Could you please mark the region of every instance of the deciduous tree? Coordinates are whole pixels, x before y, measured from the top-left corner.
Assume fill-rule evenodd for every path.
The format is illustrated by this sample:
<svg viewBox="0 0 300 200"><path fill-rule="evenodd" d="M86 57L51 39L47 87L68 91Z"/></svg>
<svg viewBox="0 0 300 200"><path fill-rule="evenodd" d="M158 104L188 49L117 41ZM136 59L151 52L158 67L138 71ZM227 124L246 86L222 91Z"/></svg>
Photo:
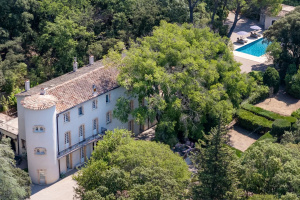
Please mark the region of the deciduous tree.
<svg viewBox="0 0 300 200"><path fill-rule="evenodd" d="M24 171L19 168L16 168L16 164L14 158L14 153L10 146L10 144L9 139L1 138L0 139L0 184L1 182L0 189L0 199L12 200L19 199L25 199L30 197L31 193L31 187L30 189L31 180L28 174Z"/></svg>
<svg viewBox="0 0 300 200"><path fill-rule="evenodd" d="M86 167L81 170L75 178L78 184L76 191L77 195L83 199L122 199L126 198L139 200L166 199L183 199L184 191L188 184L190 176L187 165L181 157L173 153L168 146L160 143L145 141L137 141L130 137L132 132L116 129L113 131L107 131L103 139L99 141L95 150L92 155L91 159Z"/></svg>

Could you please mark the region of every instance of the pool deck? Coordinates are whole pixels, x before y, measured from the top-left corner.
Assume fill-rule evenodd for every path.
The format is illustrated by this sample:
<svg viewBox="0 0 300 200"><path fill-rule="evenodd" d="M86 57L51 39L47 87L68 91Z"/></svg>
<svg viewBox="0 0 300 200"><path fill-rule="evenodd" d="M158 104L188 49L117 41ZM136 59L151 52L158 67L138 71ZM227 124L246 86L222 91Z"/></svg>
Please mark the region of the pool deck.
<svg viewBox="0 0 300 200"><path fill-rule="evenodd" d="M264 71L271 63L272 65L272 61L268 59L266 55L265 55L258 57L236 51L233 51L234 56L235 60L241 63L241 72L245 72L247 73L255 70L256 71ZM233 44L234 48L234 50L248 44L257 40L261 38L255 38L247 37L248 43L244 44L245 45L237 43L236 44L237 38L237 37L241 37L236 33L240 31L244 31L249 32L249 36L251 31L253 31L250 27L250 26L255 25L262 26L256 21L252 20L242 17L238 22L235 28L231 37L230 38ZM233 23L234 18L234 14L230 12L226 22L225 24L229 24L229 29ZM264 30L261 30L259 33L261 34Z"/></svg>

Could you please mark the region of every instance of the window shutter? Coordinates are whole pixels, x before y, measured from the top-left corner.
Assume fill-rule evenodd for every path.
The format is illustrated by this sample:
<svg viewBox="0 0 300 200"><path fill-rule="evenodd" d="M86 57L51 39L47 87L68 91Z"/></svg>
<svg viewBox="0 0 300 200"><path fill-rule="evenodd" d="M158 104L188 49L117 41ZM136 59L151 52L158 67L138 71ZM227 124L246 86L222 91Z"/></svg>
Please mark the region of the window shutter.
<svg viewBox="0 0 300 200"><path fill-rule="evenodd" d="M83 126L83 139L85 139L85 125L81 125Z"/></svg>

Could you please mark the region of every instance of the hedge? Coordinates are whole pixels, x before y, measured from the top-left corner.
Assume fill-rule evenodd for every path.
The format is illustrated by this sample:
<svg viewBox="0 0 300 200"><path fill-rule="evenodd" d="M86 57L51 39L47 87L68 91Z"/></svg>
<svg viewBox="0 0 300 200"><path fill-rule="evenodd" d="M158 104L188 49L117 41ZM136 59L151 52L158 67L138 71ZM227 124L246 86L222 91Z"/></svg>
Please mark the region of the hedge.
<svg viewBox="0 0 300 200"><path fill-rule="evenodd" d="M290 123L294 123L298 120L294 117L290 116L283 116L279 114L269 111L263 109L259 107L254 106L250 104L245 104L241 106L243 107L242 108L255 114L266 118L273 121L277 119L284 119L290 122Z"/></svg>
<svg viewBox="0 0 300 200"><path fill-rule="evenodd" d="M272 135L276 135L277 137L281 137L284 133L284 131L289 131L291 128L291 123L285 119L278 119L273 122L272 127L271 133Z"/></svg>
<svg viewBox="0 0 300 200"><path fill-rule="evenodd" d="M269 87L267 86L262 85L258 85L255 91L251 93L251 94L247 99L242 102L242 104L247 104L247 103L251 104L255 104L259 102L264 100L269 97Z"/></svg>
<svg viewBox="0 0 300 200"><path fill-rule="evenodd" d="M243 109L239 109L237 113L238 117L238 124L242 127L246 129L251 131L255 131L259 133L264 133L268 131L272 128L272 121L269 120L263 117L256 115L251 112L247 111ZM262 127L259 129L257 128Z"/></svg>
<svg viewBox="0 0 300 200"><path fill-rule="evenodd" d="M299 119L300 119L300 109L298 109L292 113L291 116L296 118Z"/></svg>

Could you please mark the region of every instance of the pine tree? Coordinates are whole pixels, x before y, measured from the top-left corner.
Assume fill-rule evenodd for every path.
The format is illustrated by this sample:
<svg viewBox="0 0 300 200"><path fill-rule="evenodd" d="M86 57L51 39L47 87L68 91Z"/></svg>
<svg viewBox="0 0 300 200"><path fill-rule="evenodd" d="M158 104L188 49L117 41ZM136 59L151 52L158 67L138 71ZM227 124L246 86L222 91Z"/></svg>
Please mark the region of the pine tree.
<svg viewBox="0 0 300 200"><path fill-rule="evenodd" d="M14 153L10 147L10 144L9 139L4 139L3 137L2 141L0 136L0 199L10 200L13 199L24 199L29 197L31 193L30 184L31 184L31 180L27 173L19 168L16 168L16 166L14 158Z"/></svg>
<svg viewBox="0 0 300 200"><path fill-rule="evenodd" d="M212 129L210 133L207 137L206 148L201 148L200 146L200 151L194 155L194 159L197 164L198 173L197 175L199 183L194 186L192 190L193 195L193 199L213 200L230 199L237 199L239 195L239 190L237 189L238 181L236 172L237 166L237 158L233 151L225 144L227 139L225 127L219 123L218 127Z"/></svg>

